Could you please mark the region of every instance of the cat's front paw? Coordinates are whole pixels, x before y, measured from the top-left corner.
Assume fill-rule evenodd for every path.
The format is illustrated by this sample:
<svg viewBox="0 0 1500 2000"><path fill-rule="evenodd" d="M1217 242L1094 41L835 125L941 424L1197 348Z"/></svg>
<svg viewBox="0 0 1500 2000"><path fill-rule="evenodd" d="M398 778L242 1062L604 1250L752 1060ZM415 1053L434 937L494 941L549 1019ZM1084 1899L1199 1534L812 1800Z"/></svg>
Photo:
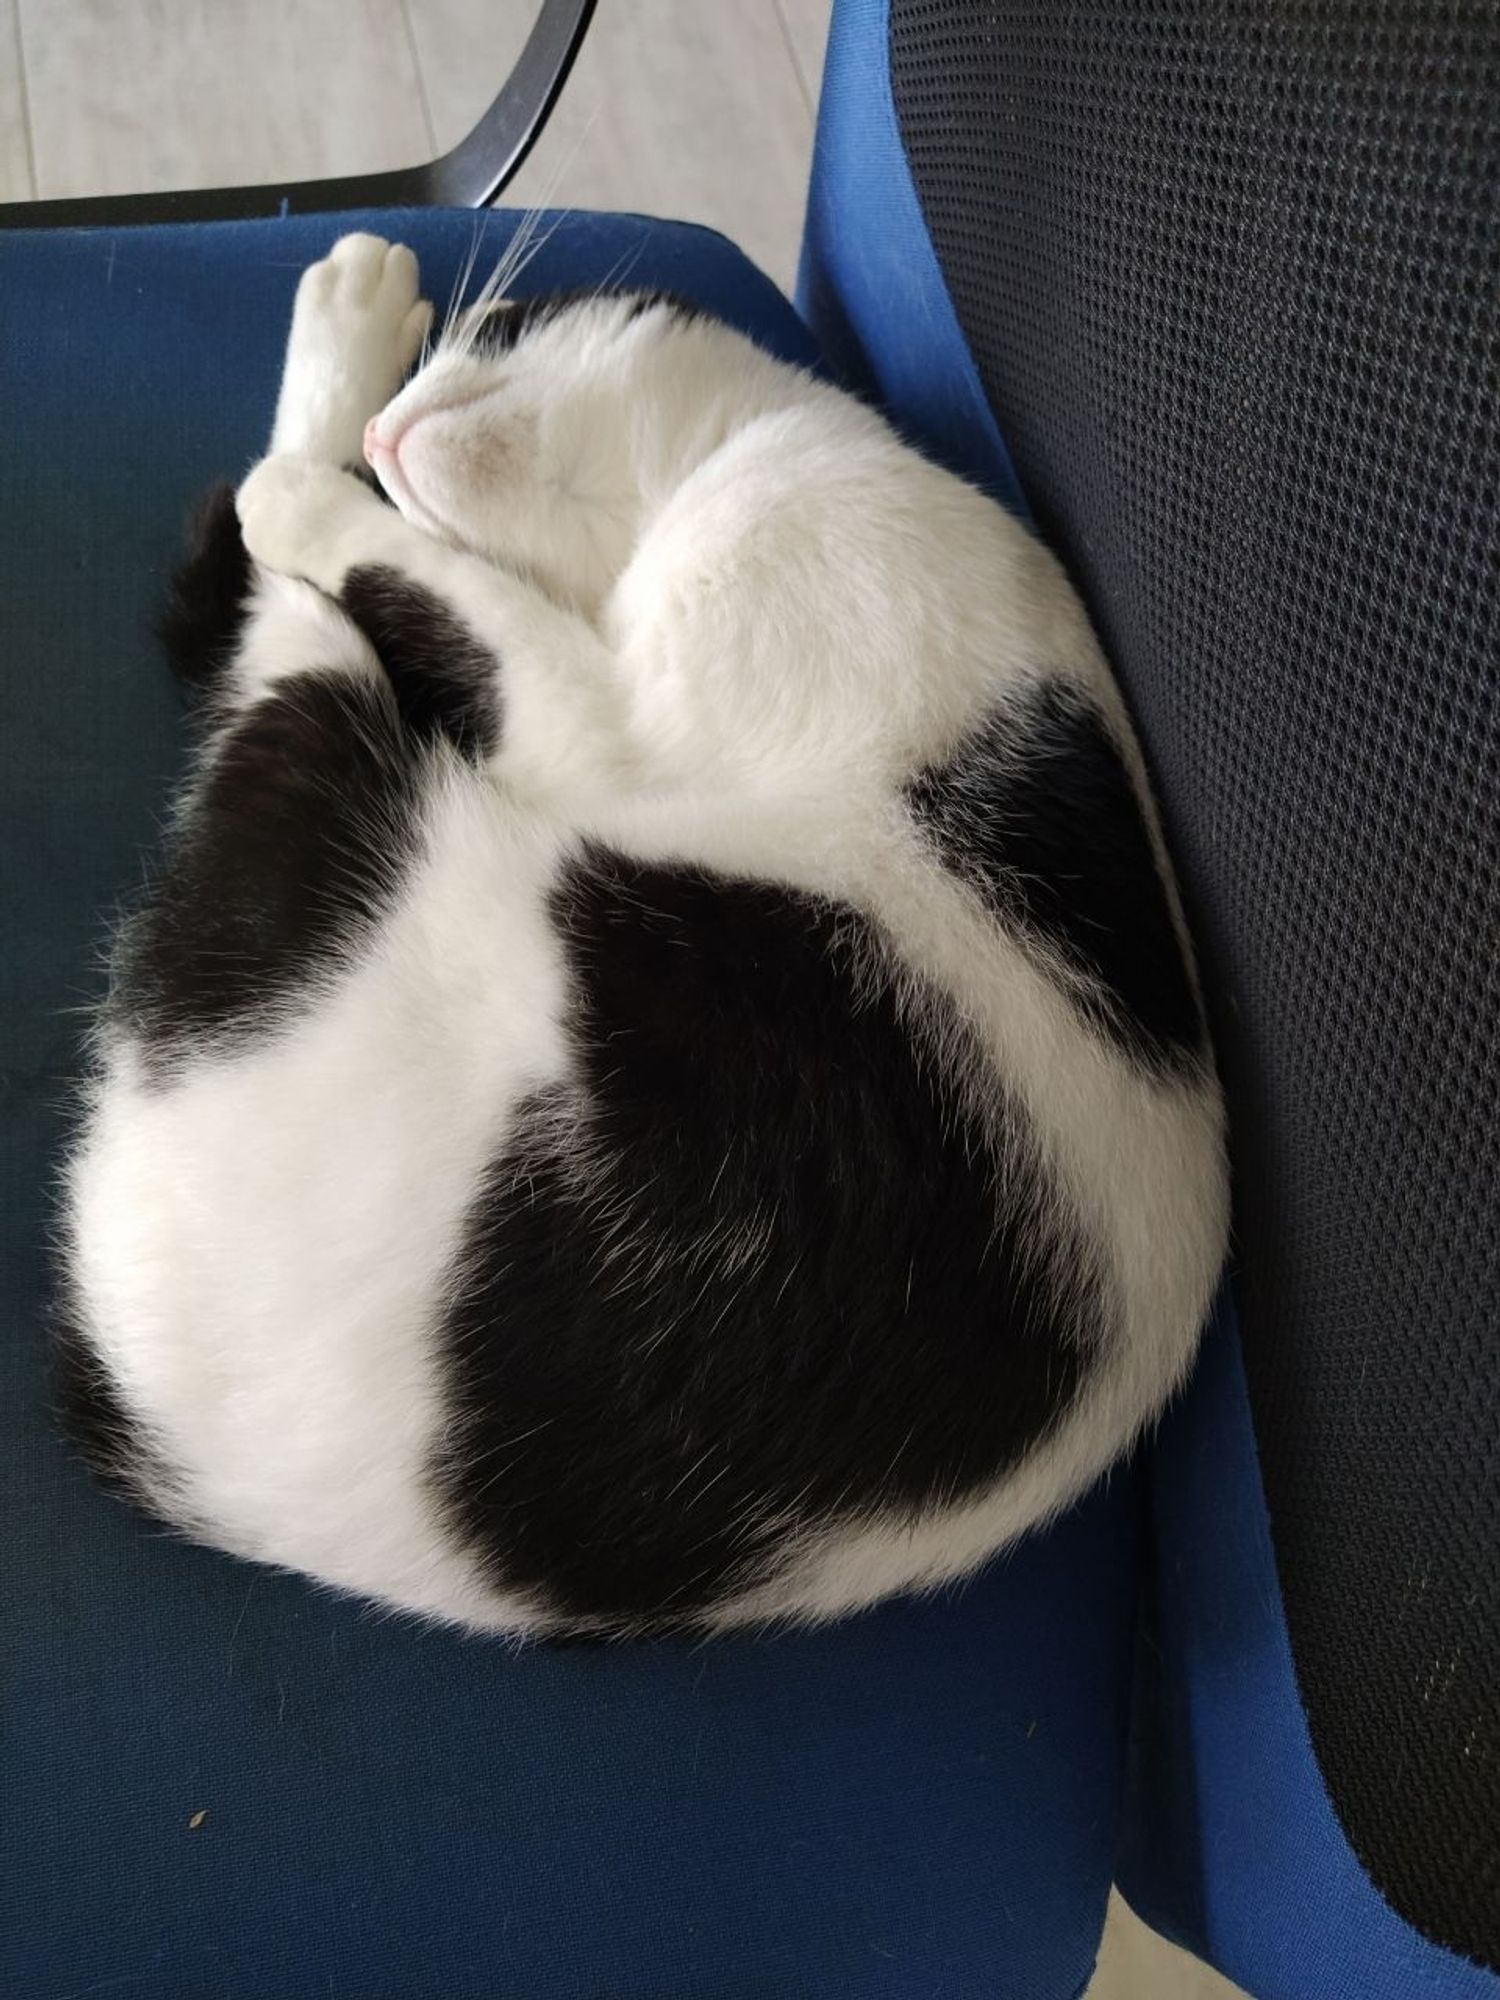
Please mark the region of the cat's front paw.
<svg viewBox="0 0 1500 2000"><path fill-rule="evenodd" d="M293 453L339 465L359 462L365 425L394 395L421 348L432 319L432 306L420 297L417 259L408 247L359 232L341 238L327 257L310 266L299 281L271 448L274 453Z"/></svg>
<svg viewBox="0 0 1500 2000"><path fill-rule="evenodd" d="M370 513L383 514L384 508L359 478L321 460L289 454L275 454L258 463L238 490L236 504L245 547L253 559L270 570L306 579L329 591L336 591L342 580L347 533Z"/></svg>

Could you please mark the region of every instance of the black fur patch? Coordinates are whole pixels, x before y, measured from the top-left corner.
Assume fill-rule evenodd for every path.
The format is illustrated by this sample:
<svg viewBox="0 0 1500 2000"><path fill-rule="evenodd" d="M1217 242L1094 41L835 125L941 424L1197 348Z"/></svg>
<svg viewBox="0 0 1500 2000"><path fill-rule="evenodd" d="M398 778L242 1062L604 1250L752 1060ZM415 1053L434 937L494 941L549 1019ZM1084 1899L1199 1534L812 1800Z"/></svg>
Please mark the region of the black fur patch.
<svg viewBox="0 0 1500 2000"><path fill-rule="evenodd" d="M557 890L555 916L569 953L581 1095L537 1100L473 1210L463 1264L468 1278L445 1330L454 1441L435 1473L459 1531L492 1563L496 1579L596 1628L684 1628L785 1546L788 1520L811 1525L887 1505L912 1510L984 1487L1035 1443L1074 1399L1088 1355L1065 1327L1063 1299L1084 1301L1083 1327L1102 1326L1109 1307L1080 1243L1027 1232L1032 1213L1000 1200L990 1147L915 1048L890 991L860 974L876 942L854 913L775 888L592 854ZM1041 1179L1019 1112L1012 1111L1000 1173L1033 1190ZM581 1179L559 1122L578 1117L592 1165Z"/></svg>
<svg viewBox="0 0 1500 2000"><path fill-rule="evenodd" d="M572 306L595 301L601 296L598 291L584 288L543 294L527 299L497 301L486 309L472 343L474 353L493 357L510 351L537 325L560 314ZM674 293L661 288L620 294L630 300L627 322L659 306L669 309L675 316L685 319L705 317L702 308Z"/></svg>
<svg viewBox="0 0 1500 2000"><path fill-rule="evenodd" d="M251 562L243 542L232 488L221 483L202 495L189 518L185 554L173 576L157 629L174 673L191 696L200 697L211 692L234 658L254 577Z"/></svg>
<svg viewBox="0 0 1500 2000"><path fill-rule="evenodd" d="M49 1315L52 1405L56 1422L81 1460L106 1490L132 1504L141 1504L155 1457L143 1431L123 1406L110 1373L86 1335L65 1272L59 1276Z"/></svg>
<svg viewBox="0 0 1500 2000"><path fill-rule="evenodd" d="M339 597L344 608L372 644L391 683L402 722L419 739L447 738L464 755L479 761L498 745L501 717L497 659L436 595L384 565L359 565L349 572Z"/></svg>
<svg viewBox="0 0 1500 2000"><path fill-rule="evenodd" d="M664 288L657 288L631 294L631 307L627 320L634 320L655 309L664 309L673 317L683 322L711 317L702 306L683 296Z"/></svg>
<svg viewBox="0 0 1500 2000"><path fill-rule="evenodd" d="M148 903L122 934L113 1001L148 1047L162 1053L205 1036L261 1026L382 914L414 839L415 765L388 689L343 673L310 672L291 676L229 727L216 747Z"/></svg>
<svg viewBox="0 0 1500 2000"><path fill-rule="evenodd" d="M572 290L520 299L493 301L485 308L471 339L472 351L481 356L497 356L513 349L525 334L541 322L556 315L570 305L594 296L583 290Z"/></svg>
<svg viewBox="0 0 1500 2000"><path fill-rule="evenodd" d="M1004 921L1035 932L1091 982L1098 997L1074 995L1086 1018L1135 1060L1155 1068L1181 1068L1200 1060L1204 1029L1147 831L1128 772L1100 715L1077 694L1053 684L998 716L946 765L925 773L907 792L910 807L952 870L976 881Z"/></svg>

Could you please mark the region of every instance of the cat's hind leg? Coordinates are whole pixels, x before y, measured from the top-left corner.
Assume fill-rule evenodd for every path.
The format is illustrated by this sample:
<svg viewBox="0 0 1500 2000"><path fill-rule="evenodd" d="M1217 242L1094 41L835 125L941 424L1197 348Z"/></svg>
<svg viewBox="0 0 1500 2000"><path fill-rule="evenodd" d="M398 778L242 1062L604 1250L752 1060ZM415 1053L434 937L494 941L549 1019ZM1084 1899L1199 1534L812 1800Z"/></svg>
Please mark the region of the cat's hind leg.
<svg viewBox="0 0 1500 2000"><path fill-rule="evenodd" d="M266 572L254 563L244 544L232 488L224 483L205 492L190 513L183 557L174 571L157 627L170 667L185 692L193 719L212 733L286 676L316 668L379 677L382 665L354 622L311 585Z"/></svg>
<svg viewBox="0 0 1500 2000"><path fill-rule="evenodd" d="M260 571L244 551L231 494L209 495L162 624L176 672L200 698L201 747L196 769L178 805L167 856L144 906L122 933L115 960L111 1013L154 1067L283 1019L353 955L393 898L415 848L425 765L374 649L342 609L307 582Z"/></svg>
<svg viewBox="0 0 1500 2000"><path fill-rule="evenodd" d="M189 516L184 553L174 573L156 626L169 662L190 704L201 712L203 705L222 695L232 677L234 662L255 587L255 573L240 530L232 488L223 483L202 494Z"/></svg>

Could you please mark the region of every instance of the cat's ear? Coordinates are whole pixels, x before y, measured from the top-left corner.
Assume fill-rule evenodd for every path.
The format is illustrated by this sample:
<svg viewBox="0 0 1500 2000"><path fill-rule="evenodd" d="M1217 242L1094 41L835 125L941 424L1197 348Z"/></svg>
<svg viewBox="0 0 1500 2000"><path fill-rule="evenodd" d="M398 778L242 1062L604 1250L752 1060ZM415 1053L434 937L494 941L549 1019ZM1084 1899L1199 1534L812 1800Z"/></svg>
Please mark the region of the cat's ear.
<svg viewBox="0 0 1500 2000"><path fill-rule="evenodd" d="M492 297L480 299L456 314L446 341L466 352L491 357L512 351L527 334L545 322L559 317L572 307L596 301L601 295L592 290L576 289L523 298Z"/></svg>
<svg viewBox="0 0 1500 2000"><path fill-rule="evenodd" d="M483 300L462 310L454 321L455 344L467 353L490 357L506 353L516 346L526 331L536 324L551 302L543 298L519 300L500 298Z"/></svg>

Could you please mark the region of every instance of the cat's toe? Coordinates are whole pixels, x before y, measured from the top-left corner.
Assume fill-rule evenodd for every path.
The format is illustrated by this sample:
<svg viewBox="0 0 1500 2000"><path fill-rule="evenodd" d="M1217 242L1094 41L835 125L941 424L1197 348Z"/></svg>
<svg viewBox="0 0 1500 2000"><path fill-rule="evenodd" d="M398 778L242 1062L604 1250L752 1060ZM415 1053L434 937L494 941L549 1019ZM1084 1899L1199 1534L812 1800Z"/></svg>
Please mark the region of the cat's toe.
<svg viewBox="0 0 1500 2000"><path fill-rule="evenodd" d="M420 276L418 262L414 252L403 243L387 244L380 269L376 277L376 287L384 309L394 317L401 319L417 300L420 288Z"/></svg>
<svg viewBox="0 0 1500 2000"><path fill-rule="evenodd" d="M348 319L372 319L387 328L399 327L418 299L420 288L419 266L414 252L407 246L364 232L355 232L340 238L328 255L307 270L299 287L299 300L305 293L310 304Z"/></svg>
<svg viewBox="0 0 1500 2000"><path fill-rule="evenodd" d="M324 262L330 274L330 285L345 289L353 299L367 299L373 297L382 284L393 253L399 251L410 261L414 283L415 275L415 258L405 246L393 245L385 239L366 232L351 232L338 240Z"/></svg>
<svg viewBox="0 0 1500 2000"><path fill-rule="evenodd" d="M418 259L408 246L359 232L339 240L328 257L306 275L308 315L325 341L338 352L346 367L367 381L372 394L377 383L384 399L398 386L401 375L419 350L431 317L431 308L421 300Z"/></svg>
<svg viewBox="0 0 1500 2000"><path fill-rule="evenodd" d="M388 330L398 329L419 297L420 277L417 258L408 246L358 231L340 238L328 255L308 268L298 285L297 308L342 322L345 331L368 321Z"/></svg>
<svg viewBox="0 0 1500 2000"><path fill-rule="evenodd" d="M434 315L434 307L430 301L418 299L405 315L398 335L397 346L403 374L414 364L421 352L431 327Z"/></svg>

